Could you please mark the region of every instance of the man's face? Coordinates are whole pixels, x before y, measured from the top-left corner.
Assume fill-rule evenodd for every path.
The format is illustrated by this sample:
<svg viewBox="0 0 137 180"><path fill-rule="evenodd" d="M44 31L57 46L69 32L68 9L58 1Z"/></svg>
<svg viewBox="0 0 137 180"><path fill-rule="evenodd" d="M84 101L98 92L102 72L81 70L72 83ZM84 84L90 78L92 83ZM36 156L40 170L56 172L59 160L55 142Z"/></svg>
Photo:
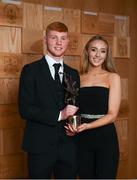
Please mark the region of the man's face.
<svg viewBox="0 0 137 180"><path fill-rule="evenodd" d="M69 41L68 36L68 32L63 32L53 31L49 31L46 37L46 38L47 54L57 60L61 59L63 56L68 46Z"/></svg>

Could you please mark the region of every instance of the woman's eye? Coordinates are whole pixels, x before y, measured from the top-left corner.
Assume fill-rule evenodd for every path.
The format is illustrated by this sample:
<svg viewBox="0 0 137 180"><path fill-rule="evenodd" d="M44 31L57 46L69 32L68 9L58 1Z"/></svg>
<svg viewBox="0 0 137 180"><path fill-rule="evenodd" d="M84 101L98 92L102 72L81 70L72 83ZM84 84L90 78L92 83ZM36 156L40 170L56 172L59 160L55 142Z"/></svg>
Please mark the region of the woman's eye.
<svg viewBox="0 0 137 180"><path fill-rule="evenodd" d="M96 51L96 49L95 48L91 48L91 51Z"/></svg>
<svg viewBox="0 0 137 180"><path fill-rule="evenodd" d="M105 53L106 53L106 50L103 50L100 52Z"/></svg>

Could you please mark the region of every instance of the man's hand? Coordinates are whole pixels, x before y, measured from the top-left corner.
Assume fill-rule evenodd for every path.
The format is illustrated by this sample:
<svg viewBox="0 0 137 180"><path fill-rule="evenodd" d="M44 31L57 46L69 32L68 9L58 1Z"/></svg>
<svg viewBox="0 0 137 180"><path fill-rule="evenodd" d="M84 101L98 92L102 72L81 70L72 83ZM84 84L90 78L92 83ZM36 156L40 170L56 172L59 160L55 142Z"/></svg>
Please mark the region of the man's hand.
<svg viewBox="0 0 137 180"><path fill-rule="evenodd" d="M68 136L73 136L77 133L77 129L74 129L68 122L65 127L64 125L66 133Z"/></svg>
<svg viewBox="0 0 137 180"><path fill-rule="evenodd" d="M73 105L67 105L61 112L61 120L66 120L69 116L73 116L78 110L79 108Z"/></svg>

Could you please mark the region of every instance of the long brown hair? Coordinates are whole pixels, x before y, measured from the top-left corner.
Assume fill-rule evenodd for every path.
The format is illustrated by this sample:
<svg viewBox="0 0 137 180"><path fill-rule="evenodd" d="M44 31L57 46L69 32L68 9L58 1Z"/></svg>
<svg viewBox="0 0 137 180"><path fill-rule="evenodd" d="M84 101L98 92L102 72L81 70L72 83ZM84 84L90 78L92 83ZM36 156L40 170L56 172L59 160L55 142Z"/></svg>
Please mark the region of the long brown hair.
<svg viewBox="0 0 137 180"><path fill-rule="evenodd" d="M90 39L86 44L83 51L83 57L80 69L80 72L81 74L86 73L88 72L90 63L89 61L88 52L89 47L91 42L98 40L100 40L106 43L107 47L107 55L105 60L103 64L102 63L102 67L105 71L106 70L110 72L117 72L116 69L116 68L113 61L112 52L110 46L108 42L103 36L97 35L95 36L94 36L91 38Z"/></svg>

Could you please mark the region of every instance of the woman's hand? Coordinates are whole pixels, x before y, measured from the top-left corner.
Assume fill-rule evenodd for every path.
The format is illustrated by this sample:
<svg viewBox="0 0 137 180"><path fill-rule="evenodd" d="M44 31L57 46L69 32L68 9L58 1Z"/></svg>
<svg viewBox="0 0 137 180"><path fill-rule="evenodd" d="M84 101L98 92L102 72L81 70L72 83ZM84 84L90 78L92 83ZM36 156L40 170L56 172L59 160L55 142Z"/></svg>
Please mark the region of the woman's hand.
<svg viewBox="0 0 137 180"><path fill-rule="evenodd" d="M76 135L76 134L89 129L88 124L90 123L84 123L78 126L77 129L74 129L73 126L68 123L67 125L66 123L65 129L66 133L68 136L72 136Z"/></svg>
<svg viewBox="0 0 137 180"><path fill-rule="evenodd" d="M85 123L81 124L79 127L78 125L77 132L78 133L79 133L83 131L88 129L88 123Z"/></svg>

